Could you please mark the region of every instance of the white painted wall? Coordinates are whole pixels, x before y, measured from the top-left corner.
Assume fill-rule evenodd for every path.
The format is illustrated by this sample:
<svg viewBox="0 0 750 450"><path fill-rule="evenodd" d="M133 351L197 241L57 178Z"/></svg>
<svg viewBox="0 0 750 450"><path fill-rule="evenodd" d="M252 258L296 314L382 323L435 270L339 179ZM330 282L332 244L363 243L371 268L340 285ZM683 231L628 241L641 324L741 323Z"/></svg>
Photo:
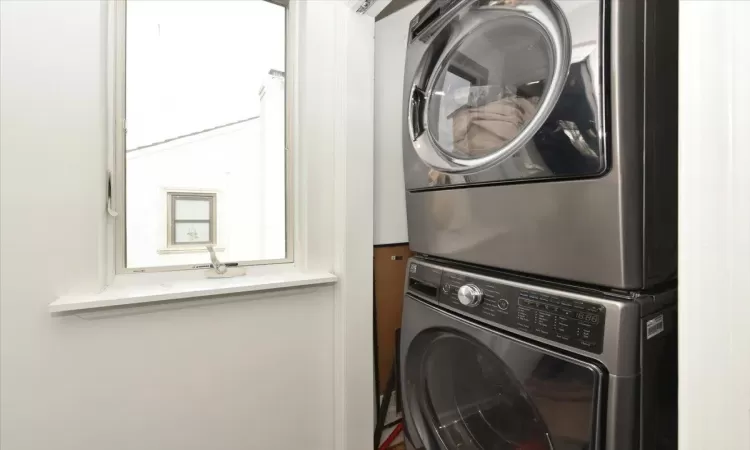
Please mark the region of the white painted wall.
<svg viewBox="0 0 750 450"><path fill-rule="evenodd" d="M681 450L727 449L750 450L750 327L747 322L750 315L750 295L747 284L750 262L750 180L747 175L750 159L747 132L750 127L748 71L750 67L750 30L746 21L750 14L750 1L702 1L682 0L680 4L680 104L679 303L679 441Z"/></svg>
<svg viewBox="0 0 750 450"><path fill-rule="evenodd" d="M371 440L372 408L372 365L371 290L361 289L371 275L371 253L360 252L355 239L371 242L370 229L353 227L347 219L334 219L340 210L351 218L357 204L368 209L361 218L371 223L371 186L354 190L348 177L336 187L339 200L334 204L332 172L319 173L322 183L311 185L307 194L325 207L303 208L305 238L312 240L302 260L313 267L336 267L345 283L334 287L261 294L118 311L115 315L50 316L46 306L62 293L91 291L99 288L101 249L105 248L106 92L106 2L61 1L5 2L0 2L0 391L0 447L4 450L138 450L343 449L367 448ZM300 109L328 111L336 108L332 73L324 72L334 59L314 57L312 50L332 48L326 34L332 12L345 9L338 2L310 2L299 9L306 15L301 41L313 47L302 68L305 76L317 71L323 79L316 90L306 90ZM320 117L320 125L300 130L307 154L325 161L342 157L346 145L339 146L335 158L331 149L332 125L331 115ZM365 142L339 170L350 171L360 157L366 164L371 145ZM341 128L334 135L347 136L347 128ZM338 123L348 128L346 117Z"/></svg>
<svg viewBox="0 0 750 450"><path fill-rule="evenodd" d="M336 149L333 168L340 175L335 181L335 204L349 213L335 222L334 228L336 236L334 270L342 278L335 288L335 385L340 387L340 395L336 396L336 426L345 432L336 434L335 450L371 449L375 420L374 341L372 290L373 282L373 211L372 202L374 191L373 171L374 147L374 22L371 16L355 14L341 6L341 0L331 0L338 8L334 8L336 24L333 53L334 58L340 58L339 70L329 83L346 93L342 106L335 114ZM352 43L357 43L357 51L348 50Z"/></svg>
<svg viewBox="0 0 750 450"><path fill-rule="evenodd" d="M427 0L419 0L375 23L375 144L374 245L408 242L406 215L404 178L402 165L403 89L404 65L409 21L427 4Z"/></svg>

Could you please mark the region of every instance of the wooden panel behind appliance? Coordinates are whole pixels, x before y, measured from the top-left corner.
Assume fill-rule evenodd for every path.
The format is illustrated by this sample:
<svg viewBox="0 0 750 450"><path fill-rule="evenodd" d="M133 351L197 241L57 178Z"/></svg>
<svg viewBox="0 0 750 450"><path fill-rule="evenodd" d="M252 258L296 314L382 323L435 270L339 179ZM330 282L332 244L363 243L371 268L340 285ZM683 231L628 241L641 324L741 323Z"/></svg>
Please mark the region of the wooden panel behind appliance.
<svg viewBox="0 0 750 450"><path fill-rule="evenodd" d="M412 254L407 244L397 244L399 245L378 246L374 248L374 286L376 329L376 343L378 378L378 387L380 394L384 392L389 377L395 354L395 332L401 325L405 277L407 260Z"/></svg>

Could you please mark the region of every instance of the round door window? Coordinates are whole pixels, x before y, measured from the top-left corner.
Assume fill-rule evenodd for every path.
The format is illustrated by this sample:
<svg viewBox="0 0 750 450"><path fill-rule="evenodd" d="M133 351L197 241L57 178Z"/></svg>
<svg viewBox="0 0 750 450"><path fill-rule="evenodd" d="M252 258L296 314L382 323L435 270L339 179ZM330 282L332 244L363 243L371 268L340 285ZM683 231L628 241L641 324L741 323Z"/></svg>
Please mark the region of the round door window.
<svg viewBox="0 0 750 450"><path fill-rule="evenodd" d="M427 129L433 142L442 152L459 159L474 159L486 156L503 148L520 133L539 112L542 100L547 93L554 68L553 48L547 33L537 21L521 15L511 15L485 23L470 33L446 55L428 86Z"/></svg>
<svg viewBox="0 0 750 450"><path fill-rule="evenodd" d="M446 449L479 450L552 450L550 438L546 425L533 405L523 387L505 363L483 345L460 335L446 333L432 341L422 361L422 377L424 384L422 407L426 418L430 420L439 440Z"/></svg>

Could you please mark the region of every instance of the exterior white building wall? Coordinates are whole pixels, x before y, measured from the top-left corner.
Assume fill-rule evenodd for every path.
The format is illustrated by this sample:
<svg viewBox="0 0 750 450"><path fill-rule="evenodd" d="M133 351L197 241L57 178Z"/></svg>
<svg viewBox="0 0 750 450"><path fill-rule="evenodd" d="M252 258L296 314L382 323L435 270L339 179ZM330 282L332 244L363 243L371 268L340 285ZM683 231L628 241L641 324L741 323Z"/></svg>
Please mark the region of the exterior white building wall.
<svg viewBox="0 0 750 450"><path fill-rule="evenodd" d="M126 155L127 190L126 205L127 235L127 267L140 268L208 263L210 259L205 248L197 248L189 251L170 249L168 245L168 192L205 192L216 193L216 216L218 257L224 262L285 259L286 241L284 110L284 77L278 74L269 78L261 92L261 117L236 124L145 148L128 151Z"/></svg>

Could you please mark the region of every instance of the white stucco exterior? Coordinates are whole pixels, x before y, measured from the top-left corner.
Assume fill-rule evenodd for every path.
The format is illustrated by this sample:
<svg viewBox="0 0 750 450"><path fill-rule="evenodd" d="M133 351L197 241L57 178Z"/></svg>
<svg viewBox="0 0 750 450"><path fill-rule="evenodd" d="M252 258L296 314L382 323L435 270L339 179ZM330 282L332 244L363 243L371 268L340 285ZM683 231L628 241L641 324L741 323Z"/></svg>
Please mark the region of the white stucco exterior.
<svg viewBox="0 0 750 450"><path fill-rule="evenodd" d="M175 139L168 142L126 152L127 193L126 200L127 240L127 267L140 268L209 263L208 253L199 245L192 251L178 250L168 247L167 192L210 192L216 194L216 219L218 256L223 262L285 259L286 254L285 161L285 147L284 78L279 72L269 75L260 92L260 116L235 124Z"/></svg>

